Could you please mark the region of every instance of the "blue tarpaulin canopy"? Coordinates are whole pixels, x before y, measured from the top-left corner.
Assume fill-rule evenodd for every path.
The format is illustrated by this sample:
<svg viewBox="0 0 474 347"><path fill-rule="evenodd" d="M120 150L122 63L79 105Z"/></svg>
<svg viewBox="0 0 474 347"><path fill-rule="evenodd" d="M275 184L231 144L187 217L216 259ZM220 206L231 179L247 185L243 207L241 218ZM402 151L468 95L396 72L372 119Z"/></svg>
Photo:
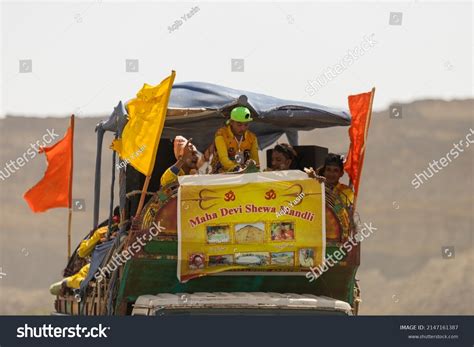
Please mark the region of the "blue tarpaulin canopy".
<svg viewBox="0 0 474 347"><path fill-rule="evenodd" d="M224 125L233 107L240 105L248 107L251 111L254 120L250 125L250 130L257 134L260 150L274 143L281 135L286 134L291 145L298 145L298 131L337 126L350 126L351 118L348 111L331 108L312 103L281 99L257 93L235 89L204 82L184 82L174 84L170 97L167 116L161 138L171 140L178 135L193 139L193 143L203 153L213 141L216 130ZM119 138L127 121L127 110L123 103L119 102L110 117L97 125L97 155L96 162L93 228L97 228L100 196L101 155L103 136L106 131L114 132ZM120 207L124 204L125 183L121 182ZM112 212L113 199L111 199L110 216ZM113 198L113 181L111 191Z"/></svg>
<svg viewBox="0 0 474 347"><path fill-rule="evenodd" d="M254 121L249 128L257 135L261 149L273 144L282 134L286 133L292 145L297 145L297 131L336 126L349 126L351 118L348 111L331 108L312 103L281 99L257 93L229 88L209 83L199 82L174 83L169 102L167 119L162 137L171 139L178 135L193 139L193 143L202 151L210 145L214 138L215 131L222 126L229 115L232 108L237 105L247 106L251 110Z"/></svg>

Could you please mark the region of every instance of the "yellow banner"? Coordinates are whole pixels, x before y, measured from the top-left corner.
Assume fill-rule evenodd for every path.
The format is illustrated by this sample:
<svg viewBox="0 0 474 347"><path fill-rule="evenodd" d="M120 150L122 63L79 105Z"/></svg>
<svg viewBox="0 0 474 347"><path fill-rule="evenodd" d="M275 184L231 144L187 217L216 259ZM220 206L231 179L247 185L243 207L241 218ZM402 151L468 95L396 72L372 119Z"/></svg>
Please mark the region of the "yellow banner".
<svg viewBox="0 0 474 347"><path fill-rule="evenodd" d="M282 272L305 275L309 266L316 266L323 263L325 251L325 222L323 185L299 171L272 172L232 175L217 175L183 176L179 178L180 184L178 199L178 277L181 282L208 274L226 271L244 271L246 275L262 271L271 272L277 275Z"/></svg>
<svg viewBox="0 0 474 347"><path fill-rule="evenodd" d="M130 164L137 170L146 176L150 176L153 170L159 143L164 125L167 112L168 103L176 71L172 71L171 75L162 81L159 85L155 86L145 84L137 94L136 98L132 100L127 104L129 120L122 133L122 138L114 140L112 144L112 149L118 152L122 160Z"/></svg>

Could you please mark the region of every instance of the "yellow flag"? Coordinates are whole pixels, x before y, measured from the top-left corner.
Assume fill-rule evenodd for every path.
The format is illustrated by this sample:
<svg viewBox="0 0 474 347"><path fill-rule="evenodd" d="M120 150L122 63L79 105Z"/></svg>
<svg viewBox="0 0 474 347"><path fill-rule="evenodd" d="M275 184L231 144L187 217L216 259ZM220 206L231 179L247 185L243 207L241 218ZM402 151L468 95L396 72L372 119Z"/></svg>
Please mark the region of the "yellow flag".
<svg viewBox="0 0 474 347"><path fill-rule="evenodd" d="M145 84L142 89L138 92L136 98L132 100L128 103L128 112L129 118L128 122L124 128L121 139L114 140L112 144L112 149L116 151L124 161L146 176L150 176L153 170L159 143L164 125L166 116L169 98L174 80L176 71L172 71L171 75L166 78L158 86L152 86Z"/></svg>

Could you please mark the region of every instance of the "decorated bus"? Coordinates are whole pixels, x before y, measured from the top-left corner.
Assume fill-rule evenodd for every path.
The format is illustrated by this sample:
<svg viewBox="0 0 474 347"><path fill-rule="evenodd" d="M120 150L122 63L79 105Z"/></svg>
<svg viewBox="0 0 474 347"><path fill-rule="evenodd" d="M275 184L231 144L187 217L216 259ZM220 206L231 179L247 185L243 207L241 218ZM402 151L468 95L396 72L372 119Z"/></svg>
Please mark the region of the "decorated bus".
<svg viewBox="0 0 474 347"><path fill-rule="evenodd" d="M70 255L64 274L67 279L86 269L75 288L65 280L56 295L55 314L92 315L223 314L358 314L360 291L356 276L360 261L361 243L357 242L358 222L356 204L374 91L349 97L349 112L312 103L281 99L261 94L201 82L173 83L174 73L166 81L169 87L168 94L146 84L133 100L117 105L110 117L97 125L97 150L94 193L94 208L91 231ZM216 130L224 125L235 107L248 108L253 120L249 129L255 134L267 165L250 160L231 172L210 173L209 167L178 177L175 182L162 186L159 179L176 161L173 140L178 136L191 139L196 151L206 156L213 143ZM335 126L349 126L350 148L344 167L349 176L354 198L350 205L343 201L318 173L317 169L323 166L329 150L316 144L299 146L298 132ZM109 216L99 224L102 148L105 132L111 132L115 138L111 154L113 166ZM287 170L265 170L270 167L272 149L267 149L278 140L284 134L297 154L295 166ZM97 230L102 230L100 240L95 242L85 258L82 246L91 242ZM119 197L114 199L114 192L118 184Z"/></svg>

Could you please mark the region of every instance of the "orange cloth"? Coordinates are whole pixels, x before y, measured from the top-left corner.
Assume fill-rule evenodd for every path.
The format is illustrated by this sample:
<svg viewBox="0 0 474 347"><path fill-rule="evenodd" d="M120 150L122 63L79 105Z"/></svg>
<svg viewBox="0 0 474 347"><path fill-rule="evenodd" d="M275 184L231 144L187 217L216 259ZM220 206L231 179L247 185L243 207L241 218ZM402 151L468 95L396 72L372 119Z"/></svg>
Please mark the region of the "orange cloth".
<svg viewBox="0 0 474 347"><path fill-rule="evenodd" d="M24 198L30 207L34 212L43 212L51 208L64 207L70 207L71 203L71 186L73 158L73 125L68 129L63 139L52 146L41 148L39 152L45 152L48 165L44 177L33 187L24 194Z"/></svg>
<svg viewBox="0 0 474 347"><path fill-rule="evenodd" d="M352 116L351 125L349 129L349 134L351 143L346 161L344 167L352 182L355 196L357 196L358 192L364 157L370 119L372 92L355 95L352 95L348 97L350 111Z"/></svg>

